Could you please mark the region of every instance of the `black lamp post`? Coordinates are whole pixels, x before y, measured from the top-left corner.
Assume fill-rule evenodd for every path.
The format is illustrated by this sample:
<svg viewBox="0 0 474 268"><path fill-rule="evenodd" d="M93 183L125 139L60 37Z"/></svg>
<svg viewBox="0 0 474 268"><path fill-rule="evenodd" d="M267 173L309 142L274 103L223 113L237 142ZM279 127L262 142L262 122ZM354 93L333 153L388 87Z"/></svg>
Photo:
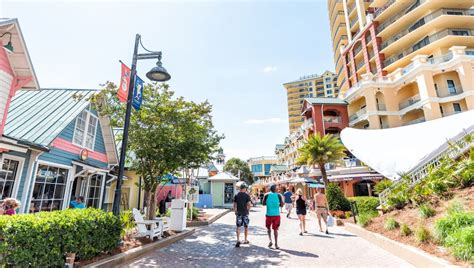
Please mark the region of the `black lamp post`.
<svg viewBox="0 0 474 268"><path fill-rule="evenodd" d="M134 50L131 68L131 73L129 86L123 134L123 138L121 147L119 165L119 169L116 188L114 195L113 208L113 213L118 216L120 213L120 204L121 196L122 180L124 169L128 139L128 133L131 113L134 85L135 84L136 66L138 60L151 59L157 59L156 67L152 68L146 75L148 79L158 82L162 82L170 80L171 76L161 64L161 60L162 52L160 51L155 52L146 49L141 42L141 36L137 33L136 36ZM138 54L139 44L147 53Z"/></svg>

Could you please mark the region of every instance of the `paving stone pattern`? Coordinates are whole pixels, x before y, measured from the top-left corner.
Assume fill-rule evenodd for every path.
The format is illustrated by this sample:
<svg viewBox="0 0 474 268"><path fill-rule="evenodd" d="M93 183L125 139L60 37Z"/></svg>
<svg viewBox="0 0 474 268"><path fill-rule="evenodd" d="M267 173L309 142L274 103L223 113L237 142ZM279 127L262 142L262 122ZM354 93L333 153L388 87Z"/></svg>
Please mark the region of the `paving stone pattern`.
<svg viewBox="0 0 474 268"><path fill-rule="evenodd" d="M300 267L413 267L412 265L376 246L346 231L340 227L331 227L329 236L319 232L316 220L310 215L307 220L307 229L308 233L303 236L299 236L298 221L294 213L289 220L282 214L279 242L281 250L268 249L268 239L264 223L264 207L257 207L251 209L249 235L250 245L243 245L239 248L234 247L236 241L235 234L235 217L233 213L229 213L212 224L198 229L195 234L168 247L150 253L121 267L166 267L170 268L185 267L256 267L269 266Z"/></svg>

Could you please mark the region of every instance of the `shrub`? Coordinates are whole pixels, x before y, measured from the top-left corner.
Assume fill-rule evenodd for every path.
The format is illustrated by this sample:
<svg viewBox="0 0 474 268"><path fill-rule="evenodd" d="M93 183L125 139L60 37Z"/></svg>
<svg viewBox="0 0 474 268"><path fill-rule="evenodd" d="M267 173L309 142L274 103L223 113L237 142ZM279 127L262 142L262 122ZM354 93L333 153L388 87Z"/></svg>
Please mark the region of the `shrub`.
<svg viewBox="0 0 474 268"><path fill-rule="evenodd" d="M470 226L474 225L474 212L453 212L446 217L439 219L435 222L435 233L436 237L441 243L445 244L448 236L461 228Z"/></svg>
<svg viewBox="0 0 474 268"><path fill-rule="evenodd" d="M346 211L345 214L346 219L349 219L352 215L353 214L349 211Z"/></svg>
<svg viewBox="0 0 474 268"><path fill-rule="evenodd" d="M357 222L360 226L365 227L366 227L370 224L372 219L378 215L375 213L361 213L363 214L359 214L357 218Z"/></svg>
<svg viewBox="0 0 474 268"><path fill-rule="evenodd" d="M198 218L197 217L199 216L199 209L195 207L192 208L192 217L194 220ZM190 212L191 211L189 208L187 211L187 219L189 220L191 215Z"/></svg>
<svg viewBox="0 0 474 268"><path fill-rule="evenodd" d="M76 259L87 259L104 252L110 251L117 247L120 241L122 228L120 219L112 214L96 209L69 209L61 211L16 215L12 217L0 217L0 236L4 239L0 245L0 266L29 267L59 267L64 266L66 253L76 253Z"/></svg>
<svg viewBox="0 0 474 268"><path fill-rule="evenodd" d="M385 179L380 181L374 186L374 191L376 194L380 194L382 192L386 189L390 188L392 186L393 182L391 180Z"/></svg>
<svg viewBox="0 0 474 268"><path fill-rule="evenodd" d="M431 238L431 234L429 230L424 226L420 226L416 229L415 233L415 237L416 241L420 243L424 243L428 242Z"/></svg>
<svg viewBox="0 0 474 268"><path fill-rule="evenodd" d="M349 200L351 201L355 201L358 209L359 213L370 213L377 212L377 207L379 206L379 202L378 198L374 197L350 197Z"/></svg>
<svg viewBox="0 0 474 268"><path fill-rule="evenodd" d="M394 219L393 218L389 218L385 221L384 228L384 229L389 230L394 230L399 227L399 223Z"/></svg>
<svg viewBox="0 0 474 268"><path fill-rule="evenodd" d="M452 253L458 260L467 261L473 263L474 261L474 226L465 227L460 229L456 231L452 234L447 237L446 241L446 245L450 248Z"/></svg>
<svg viewBox="0 0 474 268"><path fill-rule="evenodd" d="M436 212L430 205L425 203L425 204L420 205L419 209L420 217L423 218L429 218L435 215L436 213Z"/></svg>
<svg viewBox="0 0 474 268"><path fill-rule="evenodd" d="M402 224L400 228L400 232L402 236L407 236L411 235L412 231L407 224Z"/></svg>
<svg viewBox="0 0 474 268"><path fill-rule="evenodd" d="M125 211L121 212L120 216L120 220L122 227L122 233L121 235L123 236L129 231L135 228L135 223L132 211L130 210Z"/></svg>
<svg viewBox="0 0 474 268"><path fill-rule="evenodd" d="M338 185L330 183L327 188L326 193L327 198L330 210L336 210L349 211L351 210L350 201L345 197L340 188Z"/></svg>

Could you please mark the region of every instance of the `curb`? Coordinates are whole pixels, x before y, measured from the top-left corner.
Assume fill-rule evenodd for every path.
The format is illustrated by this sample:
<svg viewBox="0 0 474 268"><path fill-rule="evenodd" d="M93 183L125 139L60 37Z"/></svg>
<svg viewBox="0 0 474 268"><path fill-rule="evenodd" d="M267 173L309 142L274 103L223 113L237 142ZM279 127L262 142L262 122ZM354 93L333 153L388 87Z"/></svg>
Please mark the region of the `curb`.
<svg viewBox="0 0 474 268"><path fill-rule="evenodd" d="M384 236L367 230L357 225L350 223L345 222L345 229L350 232L372 243L397 256L412 264L417 267L459 267L452 264L448 261L438 257L432 255L426 252L412 246L403 244L399 242L390 239Z"/></svg>
<svg viewBox="0 0 474 268"><path fill-rule="evenodd" d="M214 216L208 220L207 221L197 222L187 222L187 226L190 227L195 227L206 226L213 223L214 222L225 215L231 211L232 210L228 209Z"/></svg>
<svg viewBox="0 0 474 268"><path fill-rule="evenodd" d="M115 267L119 265L137 258L151 251L160 249L168 246L173 243L183 239L191 235L195 232L195 229L189 229L175 235L168 237L154 243L149 244L128 250L128 251L118 254L91 264L84 266L88 268L97 267Z"/></svg>

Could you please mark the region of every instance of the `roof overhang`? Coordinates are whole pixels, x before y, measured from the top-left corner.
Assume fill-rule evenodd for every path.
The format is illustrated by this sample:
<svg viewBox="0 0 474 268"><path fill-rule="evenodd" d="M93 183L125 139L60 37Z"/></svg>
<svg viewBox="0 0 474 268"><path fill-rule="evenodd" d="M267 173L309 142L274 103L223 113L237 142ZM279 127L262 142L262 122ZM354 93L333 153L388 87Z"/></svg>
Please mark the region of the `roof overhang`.
<svg viewBox="0 0 474 268"><path fill-rule="evenodd" d="M7 32L11 33L12 37L11 41L13 46L13 52L7 49L2 46L0 49L5 49L8 58L13 72L15 76L20 78L25 77L31 77L31 80L20 89L28 89L35 90L40 89L36 74L33 67L31 59L26 46L25 41L23 36L17 19L0 19L0 34ZM6 45L7 42L4 36L1 41Z"/></svg>

